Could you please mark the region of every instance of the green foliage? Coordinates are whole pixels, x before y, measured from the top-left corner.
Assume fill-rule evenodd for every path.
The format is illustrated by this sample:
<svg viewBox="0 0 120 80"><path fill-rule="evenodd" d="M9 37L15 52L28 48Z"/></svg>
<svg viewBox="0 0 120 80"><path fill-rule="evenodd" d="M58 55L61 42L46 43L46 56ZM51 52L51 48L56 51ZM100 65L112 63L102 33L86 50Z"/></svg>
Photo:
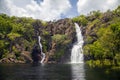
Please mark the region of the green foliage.
<svg viewBox="0 0 120 80"><path fill-rule="evenodd" d="M112 61L108 59L101 60L97 59L99 60L91 60L87 61L87 64L89 64L89 66L94 67L111 67L109 66L113 65Z"/></svg>
<svg viewBox="0 0 120 80"><path fill-rule="evenodd" d="M96 67L97 66L98 67L102 67L104 65L100 63L102 62L99 60L90 60L85 63L89 64L90 67Z"/></svg>
<svg viewBox="0 0 120 80"><path fill-rule="evenodd" d="M98 18L96 17L98 17L102 14L101 13L98 9L98 11L92 11L90 12L90 16Z"/></svg>
<svg viewBox="0 0 120 80"><path fill-rule="evenodd" d="M49 34L49 32L45 30L42 31L44 36L50 35Z"/></svg>
<svg viewBox="0 0 120 80"><path fill-rule="evenodd" d="M64 55L67 44L71 43L70 42L70 40L68 40L66 35L63 35L57 34L53 36L52 35L52 39L56 44L56 50L54 55L53 56L56 61L58 60Z"/></svg>
<svg viewBox="0 0 120 80"><path fill-rule="evenodd" d="M102 66L120 66L120 18L119 14L120 8L119 6L115 11L111 11L109 10L106 12L105 13L95 12L90 13L90 15L86 18L88 19L88 23L87 27L86 32L88 32L88 35L87 33L85 41L86 43L84 47L84 52L85 56L87 56L89 58L87 62L90 66L94 67L97 66L101 67Z"/></svg>
<svg viewBox="0 0 120 80"><path fill-rule="evenodd" d="M14 45L12 48L12 49L15 54L16 57L19 57L21 53L20 53L19 49L18 51Z"/></svg>
<svg viewBox="0 0 120 80"><path fill-rule="evenodd" d="M96 30L98 29L94 29L98 27L98 23L99 24L100 24L100 20L98 19L93 20L95 21L90 22L88 26L88 30L92 29ZM95 27L96 25L97 27Z"/></svg>
<svg viewBox="0 0 120 80"><path fill-rule="evenodd" d="M8 53L9 52L7 48L9 46L9 42L2 40L0 40L0 58L2 58L2 56L4 53Z"/></svg>
<svg viewBox="0 0 120 80"><path fill-rule="evenodd" d="M48 44L46 40L45 39L42 43L43 47L43 52L45 52L46 54L47 50L47 44Z"/></svg>
<svg viewBox="0 0 120 80"><path fill-rule="evenodd" d="M61 43L64 45L69 45L67 44L71 43L71 40L67 40L69 39L63 41L65 42Z"/></svg>
<svg viewBox="0 0 120 80"><path fill-rule="evenodd" d="M42 25L43 26L47 26L48 25L47 22L43 21L41 21Z"/></svg>
<svg viewBox="0 0 120 80"><path fill-rule="evenodd" d="M88 17L87 17L89 21L92 21L96 19L100 18L100 17L102 13L98 10L99 11L91 11Z"/></svg>
<svg viewBox="0 0 120 80"><path fill-rule="evenodd" d="M21 36L20 34L16 33L10 33L7 35L9 39L13 41L14 39Z"/></svg>
<svg viewBox="0 0 120 80"><path fill-rule="evenodd" d="M65 47L63 47L61 46L55 53L54 57L57 61L58 60L64 55L65 51Z"/></svg>
<svg viewBox="0 0 120 80"><path fill-rule="evenodd" d="M72 19L73 21L81 24L81 25L86 26L88 22L88 21L84 15L81 15Z"/></svg>
<svg viewBox="0 0 120 80"><path fill-rule="evenodd" d="M120 53L118 53L115 55L115 59L117 60L118 65L120 65Z"/></svg>
<svg viewBox="0 0 120 80"><path fill-rule="evenodd" d="M5 35L11 32L12 28L12 26L10 22L5 20L6 19L4 19L0 17L0 34Z"/></svg>
<svg viewBox="0 0 120 80"><path fill-rule="evenodd" d="M15 53L16 56L19 57L21 52L16 50L18 49L15 47L14 47L17 43L20 47L21 45L25 46L22 48L28 48L28 50L31 50L33 45L35 44L35 40L33 38L32 40L33 33L34 35L34 30L32 24L35 20L34 20L31 18L27 18L21 17L23 18L16 17L14 16L10 17L5 14L0 14L0 58L3 58L10 53Z"/></svg>
<svg viewBox="0 0 120 80"><path fill-rule="evenodd" d="M118 6L118 8L114 10L114 13L118 16L120 16L120 6Z"/></svg>
<svg viewBox="0 0 120 80"><path fill-rule="evenodd" d="M120 53L120 46L119 48L120 44L120 22L116 22L116 23L110 25L106 27L103 27L99 28L98 32L96 33L98 37L97 41L96 41L92 44L88 44L84 46L84 50L86 55L90 55L94 57L95 60L97 59L101 60L101 64L108 66L109 65L118 65L120 62L120 57L118 57ZM97 65L96 62L96 60L95 63L93 59L93 65ZM90 61L90 65L92 64Z"/></svg>
<svg viewBox="0 0 120 80"><path fill-rule="evenodd" d="M52 40L58 44L63 43L65 41L66 37L66 35L57 34L52 36Z"/></svg>
<svg viewBox="0 0 120 80"><path fill-rule="evenodd" d="M90 43L94 40L93 39L91 36L87 36L85 42Z"/></svg>

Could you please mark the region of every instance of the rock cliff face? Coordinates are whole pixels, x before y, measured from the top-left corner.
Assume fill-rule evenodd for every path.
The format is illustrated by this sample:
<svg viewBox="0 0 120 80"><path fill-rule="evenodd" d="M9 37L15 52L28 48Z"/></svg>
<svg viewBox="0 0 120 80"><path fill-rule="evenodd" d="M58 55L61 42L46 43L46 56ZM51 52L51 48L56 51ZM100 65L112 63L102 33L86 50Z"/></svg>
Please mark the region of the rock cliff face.
<svg viewBox="0 0 120 80"><path fill-rule="evenodd" d="M23 17L24 18L16 17L11 17L4 14L0 14L0 62L10 63L21 63L32 62L32 59L31 54L33 50L34 47L39 44L38 41L38 36L40 36L42 45L43 51L46 55L45 61L43 62L50 63L65 62L69 61L70 57L71 49L73 44L76 40L76 33L75 29L74 22L77 22L81 28L84 40L84 47L83 45L84 52L84 56L85 60L98 60L102 62L102 63L107 60L106 59L113 60L116 65L117 65L116 59L117 60L119 64L119 51L120 53L119 47L120 39L119 35L120 15L120 7L118 7L118 8L112 11L108 11L104 13L98 12L100 11L95 11L91 12L88 16L81 15L71 19L67 19L69 18L58 20L59 21L46 22L39 20L35 20L31 18L27 18ZM111 61L110 62L112 65Z"/></svg>
<svg viewBox="0 0 120 80"><path fill-rule="evenodd" d="M33 25L35 32L36 41L38 36L39 35L40 35L42 39L41 44L42 42L43 47L43 51L46 55L46 59L45 62L64 62L68 61L70 54L70 50L74 41L76 40L75 36L76 32L75 34L75 29L74 24L71 19L63 19L56 21L52 22L48 22L44 23L47 25L42 25L44 24L39 21L34 22ZM36 43L38 46L38 41Z"/></svg>
<svg viewBox="0 0 120 80"><path fill-rule="evenodd" d="M1 41L6 42L8 42L8 45L3 45L6 47L2 49L6 49L7 51L2 50L2 52L0 52L0 58L1 58L0 62L9 63L21 63L32 62L32 58L31 55L32 51L35 46L39 46L38 40L38 36L42 37L41 38L41 40L43 51L46 55L45 61L43 62L49 63L64 62L69 61L70 51L72 47L72 45L76 40L76 35L74 23L72 20L73 19L67 19L69 18L59 20L57 21L44 22L40 20L36 20L27 18L18 18L16 17L12 19L9 16L7 19L3 17L8 15L0 15L4 18L3 19L10 21L10 23L14 23L15 25L16 26L11 26L11 31L9 31L10 34L3 35L3 37L1 37ZM12 32L12 28L13 30L15 32Z"/></svg>

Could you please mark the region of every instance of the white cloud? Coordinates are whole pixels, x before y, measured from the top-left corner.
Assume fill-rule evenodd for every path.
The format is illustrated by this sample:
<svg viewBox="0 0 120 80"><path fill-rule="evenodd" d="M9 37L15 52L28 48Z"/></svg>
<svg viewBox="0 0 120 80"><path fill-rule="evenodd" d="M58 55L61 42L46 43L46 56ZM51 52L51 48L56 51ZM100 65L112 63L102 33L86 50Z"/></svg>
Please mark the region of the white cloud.
<svg viewBox="0 0 120 80"><path fill-rule="evenodd" d="M120 6L120 1L118 0L78 0L77 5L77 9L80 14L84 14L87 15L90 11L97 10L102 10L100 11L104 12L109 9L113 9L117 7L119 4Z"/></svg>
<svg viewBox="0 0 120 80"><path fill-rule="evenodd" d="M68 10L69 11L71 7L70 1L69 3L69 0L45 0L39 4L38 4L33 0L0 0L0 13L5 13L12 16L14 15L15 16L23 17L21 16L32 17L37 19L48 20L46 21L50 20L59 19L61 15L62 14L66 14Z"/></svg>
<svg viewBox="0 0 120 80"><path fill-rule="evenodd" d="M69 0L44 0L40 5L41 9L42 7L41 15L40 16L44 18L45 20L45 18L49 20L49 19L53 19L51 20L56 19L60 18L61 13L62 14L66 14L66 13L71 7ZM50 17L46 17L45 14L49 16Z"/></svg>

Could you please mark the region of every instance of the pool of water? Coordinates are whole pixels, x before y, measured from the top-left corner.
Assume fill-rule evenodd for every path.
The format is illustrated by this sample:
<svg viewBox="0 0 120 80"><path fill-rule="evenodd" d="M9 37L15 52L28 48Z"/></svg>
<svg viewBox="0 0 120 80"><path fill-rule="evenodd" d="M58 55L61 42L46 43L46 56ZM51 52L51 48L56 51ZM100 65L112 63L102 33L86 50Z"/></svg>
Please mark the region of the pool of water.
<svg viewBox="0 0 120 80"><path fill-rule="evenodd" d="M111 73L105 74L103 69L94 69L90 68L82 63L80 64L0 64L0 80L120 80L119 74L117 72L113 72Z"/></svg>

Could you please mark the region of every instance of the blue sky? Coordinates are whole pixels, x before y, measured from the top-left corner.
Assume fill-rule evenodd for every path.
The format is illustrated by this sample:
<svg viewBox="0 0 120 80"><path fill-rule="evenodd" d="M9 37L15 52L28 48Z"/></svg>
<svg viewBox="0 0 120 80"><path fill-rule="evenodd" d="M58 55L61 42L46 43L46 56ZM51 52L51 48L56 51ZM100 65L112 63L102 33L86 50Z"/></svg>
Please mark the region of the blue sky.
<svg viewBox="0 0 120 80"><path fill-rule="evenodd" d="M70 2L72 6L72 7L68 13L69 16L68 17L78 16L79 15L77 9L77 5L76 5L78 0L70 0Z"/></svg>
<svg viewBox="0 0 120 80"><path fill-rule="evenodd" d="M120 0L0 0L0 13L4 13L10 15L10 16L27 17L31 17L35 19L39 19L47 21L60 19L63 18L71 18L82 14L86 15L89 14L90 11L97 10L101 10L99 11L104 12L108 10L109 9L113 10L113 9L117 8L118 5L120 5Z"/></svg>

